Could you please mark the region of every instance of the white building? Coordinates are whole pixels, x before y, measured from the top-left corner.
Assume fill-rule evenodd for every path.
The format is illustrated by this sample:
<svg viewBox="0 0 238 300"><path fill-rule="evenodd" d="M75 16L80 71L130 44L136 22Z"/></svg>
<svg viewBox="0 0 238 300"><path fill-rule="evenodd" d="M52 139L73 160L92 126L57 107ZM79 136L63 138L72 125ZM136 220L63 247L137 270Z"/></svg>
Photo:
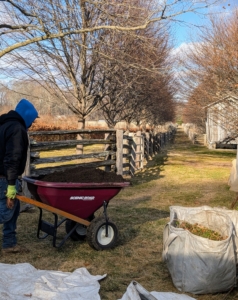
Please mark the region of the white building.
<svg viewBox="0 0 238 300"><path fill-rule="evenodd" d="M238 98L234 96L227 96L227 97L212 103L205 107L207 113L206 132L207 142L210 148L232 148L231 145L238 144Z"/></svg>

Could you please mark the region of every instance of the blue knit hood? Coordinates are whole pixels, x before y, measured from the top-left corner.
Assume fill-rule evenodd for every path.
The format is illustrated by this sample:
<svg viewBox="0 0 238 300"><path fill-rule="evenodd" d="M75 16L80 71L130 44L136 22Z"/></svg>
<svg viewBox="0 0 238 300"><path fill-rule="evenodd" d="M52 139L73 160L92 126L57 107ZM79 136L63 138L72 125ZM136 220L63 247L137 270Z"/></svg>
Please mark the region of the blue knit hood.
<svg viewBox="0 0 238 300"><path fill-rule="evenodd" d="M37 111L33 105L33 104L28 101L29 100L23 99L17 104L17 105L15 109L16 112L21 116L25 123L27 129L28 128L29 128L38 116L38 112Z"/></svg>

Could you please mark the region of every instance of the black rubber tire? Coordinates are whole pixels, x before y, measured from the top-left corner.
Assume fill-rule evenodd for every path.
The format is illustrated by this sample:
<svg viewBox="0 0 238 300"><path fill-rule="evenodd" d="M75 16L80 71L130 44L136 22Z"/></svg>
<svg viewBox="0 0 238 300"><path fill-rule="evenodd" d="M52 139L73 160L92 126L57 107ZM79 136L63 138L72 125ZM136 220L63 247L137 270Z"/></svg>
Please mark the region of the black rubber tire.
<svg viewBox="0 0 238 300"><path fill-rule="evenodd" d="M104 216L95 218L87 228L87 241L90 246L95 249L99 251L100 250L110 249L115 247L118 237L118 229L116 225L110 219L108 222L108 226L109 236L105 238L106 225L106 221Z"/></svg>
<svg viewBox="0 0 238 300"><path fill-rule="evenodd" d="M86 226L82 224L78 223L78 227L76 229L70 236L71 239L75 241L84 240L86 238L87 230L87 226ZM76 224L76 222L69 219L65 221L65 228L67 235L71 230ZM94 219L94 215L92 215L86 220L90 221Z"/></svg>

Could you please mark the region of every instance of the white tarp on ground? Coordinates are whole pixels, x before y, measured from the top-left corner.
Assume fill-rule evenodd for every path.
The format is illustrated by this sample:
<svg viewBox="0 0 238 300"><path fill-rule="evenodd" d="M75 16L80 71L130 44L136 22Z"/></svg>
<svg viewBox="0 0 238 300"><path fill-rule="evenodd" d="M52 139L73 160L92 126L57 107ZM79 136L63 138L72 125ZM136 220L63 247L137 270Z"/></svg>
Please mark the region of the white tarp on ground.
<svg viewBox="0 0 238 300"><path fill-rule="evenodd" d="M67 272L43 270L37 270L31 265L27 263L16 264L14 265L0 263L0 299L9 300L27 300L25 299L37 300L100 300L99 291L100 287L99 280L103 279L107 274L94 276L89 273L86 268L80 268L71 273Z"/></svg>
<svg viewBox="0 0 238 300"><path fill-rule="evenodd" d="M132 281L128 287L126 292L120 300L139 300L143 299L150 300L197 300L184 294L180 294L171 292L158 292L152 291L154 292L149 292L142 286L137 282L136 281Z"/></svg>
<svg viewBox="0 0 238 300"><path fill-rule="evenodd" d="M13 265L0 263L0 270L1 274L0 279L0 299L9 300L27 300L25 299L37 300L100 300L99 291L101 285L97 282L106 277L107 274L94 276L89 273L86 268L80 268L71 273L67 272L43 270L38 270L28 263L22 263ZM133 281L128 287L121 300L141 300L140 295L144 295L143 299L154 300L197 300L186 295L169 292L148 292L137 282Z"/></svg>

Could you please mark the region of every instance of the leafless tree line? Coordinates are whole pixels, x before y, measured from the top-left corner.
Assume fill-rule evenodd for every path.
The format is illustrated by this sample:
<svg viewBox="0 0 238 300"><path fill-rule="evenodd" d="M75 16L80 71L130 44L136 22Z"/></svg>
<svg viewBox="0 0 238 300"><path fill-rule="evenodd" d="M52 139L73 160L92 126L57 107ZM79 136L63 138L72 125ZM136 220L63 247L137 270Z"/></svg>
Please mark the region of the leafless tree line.
<svg viewBox="0 0 238 300"><path fill-rule="evenodd" d="M238 15L238 10L234 10L232 15L224 15L211 19L210 28L206 28L200 31L200 43L193 45L183 62L185 66L185 70L182 74L182 79L184 88L184 92L188 100L184 114L184 121L197 124L201 128L205 126L206 112L206 108L209 104L231 97L238 98L238 35L238 25L237 21ZM229 127L233 127L232 132L238 132L237 119L233 116L238 116L238 104L233 101L225 101L214 114L217 120L227 120L222 123L227 129L227 122L230 123Z"/></svg>
<svg viewBox="0 0 238 300"><path fill-rule="evenodd" d="M63 104L72 112L78 116L80 129L84 127L85 120L97 110L101 109L108 124L112 126L120 120L133 121L140 123L149 121L156 124L174 119L174 95L176 91L172 69L173 62L170 56L169 24L167 20L174 18L180 14L220 2L220 0L195 1L180 1L129 0L114 1L72 0L0 0L1 14L5 16L4 21L0 25L0 42L1 72L13 80L9 89L17 91L19 85L21 90L32 85L32 90L28 93L37 99L35 91L40 90L40 86L48 91L38 96L38 100L45 103L56 103L60 108Z"/></svg>
<svg viewBox="0 0 238 300"><path fill-rule="evenodd" d="M222 2L221 0L183 0L181 4L179 0L170 0L156 1L152 0L146 1L140 0L136 1L126 0L108 0L67 0L63 1L59 0L0 0L0 12L2 16L0 26L1 31L0 34L1 38L0 57L19 48L24 47L33 43L70 36L74 34L85 34L97 31L108 30L126 32L146 29L152 23L158 22L174 18L178 15L193 11L198 11L202 12L203 9ZM70 26L64 26L64 19L74 18L78 14L82 15L77 25L73 22L67 24ZM87 19L91 18L91 11L96 11L95 18L93 23L87 24Z"/></svg>

